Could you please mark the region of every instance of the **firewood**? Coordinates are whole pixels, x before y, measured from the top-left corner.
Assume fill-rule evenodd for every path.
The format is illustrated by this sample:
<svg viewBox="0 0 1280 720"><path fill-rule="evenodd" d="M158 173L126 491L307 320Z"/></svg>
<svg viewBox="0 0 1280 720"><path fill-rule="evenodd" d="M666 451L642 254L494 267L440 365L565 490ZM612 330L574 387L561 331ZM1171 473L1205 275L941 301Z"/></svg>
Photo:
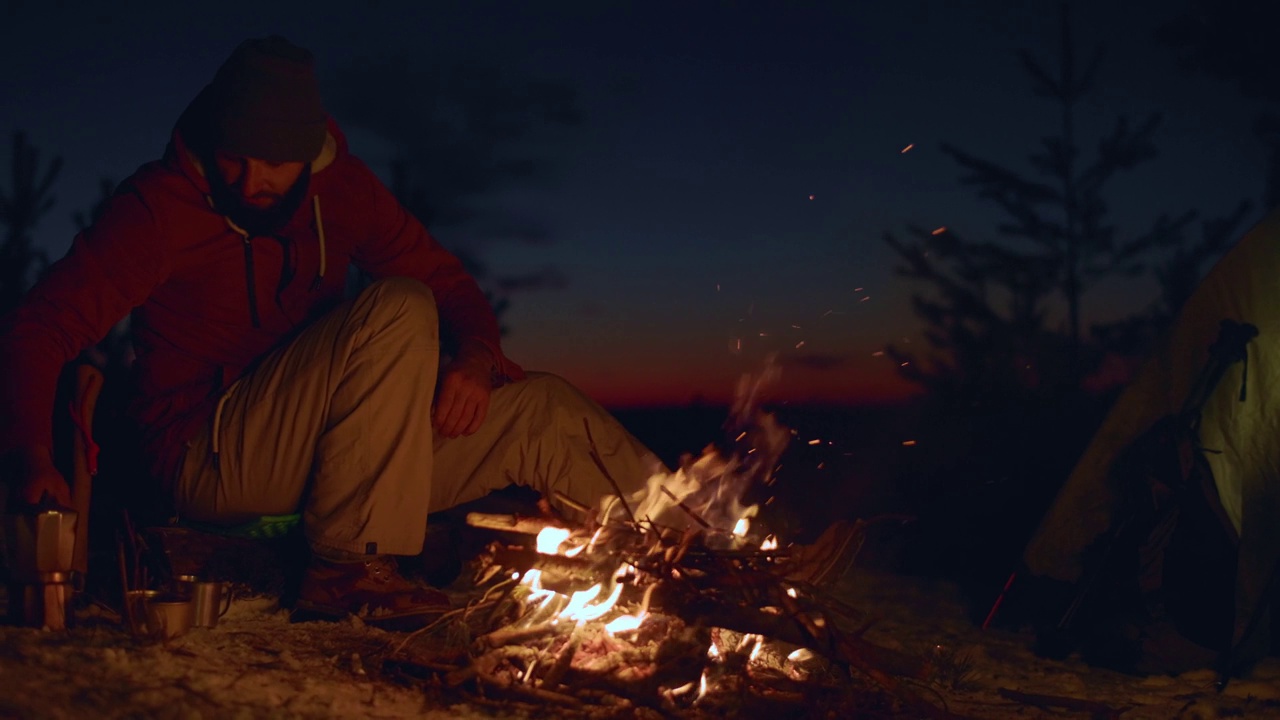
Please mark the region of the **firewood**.
<svg viewBox="0 0 1280 720"><path fill-rule="evenodd" d="M1096 718L1117 719L1127 708L1118 709L1101 702L1086 700L1077 698L1026 693L1006 688L999 688L998 692L1001 696L1024 704L1031 705L1045 709L1060 708L1070 711L1088 712Z"/></svg>
<svg viewBox="0 0 1280 720"><path fill-rule="evenodd" d="M465 521L468 526L484 529L494 530L529 535L537 535L543 530L549 528L559 528L564 526L561 521L549 518L472 512L466 515Z"/></svg>
<svg viewBox="0 0 1280 720"><path fill-rule="evenodd" d="M571 664L581 643L581 630L576 630L560 650L552 666L542 678L542 688L552 690L557 688Z"/></svg>
<svg viewBox="0 0 1280 720"><path fill-rule="evenodd" d="M477 674L476 679L492 689L516 698L538 702L551 702L576 708L582 706L582 701L575 697L566 694L518 684L506 683L493 676L485 674Z"/></svg>
<svg viewBox="0 0 1280 720"><path fill-rule="evenodd" d="M565 628L552 622L548 622L524 628L504 627L477 638L476 643L479 647L498 648L519 644L551 635Z"/></svg>

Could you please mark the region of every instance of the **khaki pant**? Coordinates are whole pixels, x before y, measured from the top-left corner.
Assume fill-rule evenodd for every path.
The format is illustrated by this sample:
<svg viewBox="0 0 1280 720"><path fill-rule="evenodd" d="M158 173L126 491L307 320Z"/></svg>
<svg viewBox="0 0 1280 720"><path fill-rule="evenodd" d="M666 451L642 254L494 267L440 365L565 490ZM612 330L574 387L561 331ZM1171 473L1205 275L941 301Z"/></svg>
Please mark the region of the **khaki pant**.
<svg viewBox="0 0 1280 720"><path fill-rule="evenodd" d="M601 407L555 375L539 373L494 390L486 419L476 434L452 439L434 438L431 417L440 351L436 306L428 288L419 282L398 278L379 281L311 326L227 390L219 410L189 447L174 492L178 516L202 522L237 523L262 515L302 512L305 532L313 547L354 553L412 555L422 550L428 514L472 500L513 483L526 485L554 501L554 490L593 507L614 490L591 456L593 446L609 474L627 494L639 489L662 464Z"/></svg>

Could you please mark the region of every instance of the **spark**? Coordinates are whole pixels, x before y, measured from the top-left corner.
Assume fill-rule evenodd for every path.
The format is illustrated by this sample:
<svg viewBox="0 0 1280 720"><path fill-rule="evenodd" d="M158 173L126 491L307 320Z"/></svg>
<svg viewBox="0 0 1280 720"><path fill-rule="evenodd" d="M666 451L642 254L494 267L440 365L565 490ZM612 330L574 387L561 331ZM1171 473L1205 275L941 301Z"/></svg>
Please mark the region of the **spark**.
<svg viewBox="0 0 1280 720"><path fill-rule="evenodd" d="M937 236L942 234L947 231L946 226L941 226L931 231L931 236Z"/></svg>
<svg viewBox="0 0 1280 720"><path fill-rule="evenodd" d="M877 351L872 353L873 358L874 357L881 357L885 355L885 351Z"/></svg>
<svg viewBox="0 0 1280 720"><path fill-rule="evenodd" d="M792 324L791 327L795 329L801 329L801 326L796 324Z"/></svg>
<svg viewBox="0 0 1280 720"><path fill-rule="evenodd" d="M854 287L854 292L860 292L864 291L864 288L862 287L856 287L855 289Z"/></svg>
<svg viewBox="0 0 1280 720"><path fill-rule="evenodd" d="M815 195L814 194L810 194L808 197L809 200L812 201L815 199Z"/></svg>
<svg viewBox="0 0 1280 720"><path fill-rule="evenodd" d="M904 154L908 152L914 148L914 143L910 143L900 150L900 154Z"/></svg>
<svg viewBox="0 0 1280 720"><path fill-rule="evenodd" d="M670 690L668 694L675 696L686 694L694 688L695 684L692 681L680 687Z"/></svg>
<svg viewBox="0 0 1280 720"><path fill-rule="evenodd" d="M801 348L805 345L805 341L799 341L795 346L796 350Z"/></svg>
<svg viewBox="0 0 1280 720"><path fill-rule="evenodd" d="M807 442L809 443L807 444L812 446L821 444L821 439L814 439Z"/></svg>
<svg viewBox="0 0 1280 720"><path fill-rule="evenodd" d="M900 362L900 367L906 367L910 365L910 361L905 361L901 363Z"/></svg>
<svg viewBox="0 0 1280 720"><path fill-rule="evenodd" d="M865 302L870 300L872 298L869 296L865 296L858 301L861 302Z"/></svg>
<svg viewBox="0 0 1280 720"><path fill-rule="evenodd" d="M918 442L915 440L907 440L902 442L902 446L906 447L915 446Z"/></svg>
<svg viewBox="0 0 1280 720"><path fill-rule="evenodd" d="M741 441L747 434L747 431L743 431L735 438L735 442Z"/></svg>

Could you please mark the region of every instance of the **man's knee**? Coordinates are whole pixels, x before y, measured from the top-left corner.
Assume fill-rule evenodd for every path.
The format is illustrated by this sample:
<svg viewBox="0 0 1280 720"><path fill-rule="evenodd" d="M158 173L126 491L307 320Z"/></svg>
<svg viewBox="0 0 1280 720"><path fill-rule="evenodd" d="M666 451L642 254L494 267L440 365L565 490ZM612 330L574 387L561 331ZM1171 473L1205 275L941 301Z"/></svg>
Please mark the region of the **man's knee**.
<svg viewBox="0 0 1280 720"><path fill-rule="evenodd" d="M369 320L376 322L378 318L388 322L398 319L408 319L412 325L427 325L434 328L438 325L438 313L433 294L428 286L417 280L405 277L391 277L375 281L362 291L357 300L357 305L367 304L369 308Z"/></svg>
<svg viewBox="0 0 1280 720"><path fill-rule="evenodd" d="M566 408L576 408L593 403L574 386L559 375L543 372L528 372L525 380L521 381L522 393L530 403L541 406L550 410Z"/></svg>

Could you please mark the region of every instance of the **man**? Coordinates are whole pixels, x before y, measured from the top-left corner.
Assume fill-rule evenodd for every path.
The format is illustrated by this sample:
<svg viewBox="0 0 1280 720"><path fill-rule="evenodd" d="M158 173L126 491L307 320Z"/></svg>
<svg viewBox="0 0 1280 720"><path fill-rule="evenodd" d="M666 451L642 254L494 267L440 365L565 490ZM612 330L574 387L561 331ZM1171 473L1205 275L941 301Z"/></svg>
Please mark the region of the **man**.
<svg viewBox="0 0 1280 720"><path fill-rule="evenodd" d="M344 136L323 108L310 53L278 37L241 43L181 116L162 160L145 165L123 183L100 220L80 235L4 324L0 345L0 443L26 502L37 502L45 493L69 505L68 488L50 460L53 391L60 368L130 312L137 356L128 415L139 424L156 489L179 518L210 523L236 523L256 516L300 512L313 556L299 591L298 607L337 617L362 609L379 618L424 616L448 607L442 593L405 581L393 558L421 552L428 513L467 502L514 481L591 504L613 490L591 457L593 448L623 489L634 490L661 464L602 409L555 376L526 374L501 351L497 319L478 285L348 150ZM349 264L377 279L357 297L343 301Z"/></svg>

